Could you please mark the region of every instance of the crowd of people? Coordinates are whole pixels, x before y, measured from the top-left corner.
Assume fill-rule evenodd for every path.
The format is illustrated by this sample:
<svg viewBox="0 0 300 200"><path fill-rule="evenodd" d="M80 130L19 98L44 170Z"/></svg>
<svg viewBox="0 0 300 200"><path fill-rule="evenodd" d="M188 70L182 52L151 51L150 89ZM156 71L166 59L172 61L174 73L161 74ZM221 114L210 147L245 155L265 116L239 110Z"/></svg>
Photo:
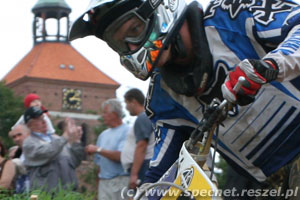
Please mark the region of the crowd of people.
<svg viewBox="0 0 300 200"><path fill-rule="evenodd" d="M93 155L95 164L99 169L97 177L98 189L98 199L119 199L124 188L136 189L143 179L153 153L154 137L151 121L146 116L143 105L145 100L144 94L139 89L131 89L125 95L126 108L132 116L138 116L133 127L123 122L124 113L121 101L114 99L109 99L104 102L101 108L102 112L101 116L104 123L108 128L100 133L96 143L85 145L81 142L83 132L81 126L76 125L75 119L67 118L57 124L57 128L63 133L59 136L56 132L47 111L42 105L40 97L36 94L29 94L25 97L24 102L26 109L24 113L12 128L8 134L15 144L7 153L4 143L0 140L0 150L1 154L0 161L0 187L16 193L27 193L36 189L42 190L50 193L55 192L60 189L65 189L78 191L78 179L76 173L76 169L87 155Z"/></svg>
<svg viewBox="0 0 300 200"><path fill-rule="evenodd" d="M47 111L42 105L40 97L36 94L28 94L23 101L26 109L24 113L12 128L8 135L12 139L16 146L11 147L6 157L4 157L6 150L1 142L1 155L3 155L3 159L1 159L1 181L0 186L4 189L12 190L16 193L22 193L31 191L35 189L40 189L49 192L53 192L59 188L68 188L74 190L77 188L78 184L75 170L80 164L85 155L84 147L81 143L82 130L80 126L77 126L74 120L70 118L66 118L63 122L63 132L61 136L56 133Z"/></svg>

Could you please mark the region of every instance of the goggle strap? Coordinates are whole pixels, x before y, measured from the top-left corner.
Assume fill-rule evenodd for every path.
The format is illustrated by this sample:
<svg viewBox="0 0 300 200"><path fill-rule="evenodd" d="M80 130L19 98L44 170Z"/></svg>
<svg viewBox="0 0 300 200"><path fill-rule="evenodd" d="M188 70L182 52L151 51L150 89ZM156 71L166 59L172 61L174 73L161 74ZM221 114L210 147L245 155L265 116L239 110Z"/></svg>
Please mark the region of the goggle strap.
<svg viewBox="0 0 300 200"><path fill-rule="evenodd" d="M137 13L145 19L149 18L156 9L161 3L164 0L156 0L158 1L153 0L147 0L146 2L141 5L137 11ZM154 3L152 2L154 1Z"/></svg>

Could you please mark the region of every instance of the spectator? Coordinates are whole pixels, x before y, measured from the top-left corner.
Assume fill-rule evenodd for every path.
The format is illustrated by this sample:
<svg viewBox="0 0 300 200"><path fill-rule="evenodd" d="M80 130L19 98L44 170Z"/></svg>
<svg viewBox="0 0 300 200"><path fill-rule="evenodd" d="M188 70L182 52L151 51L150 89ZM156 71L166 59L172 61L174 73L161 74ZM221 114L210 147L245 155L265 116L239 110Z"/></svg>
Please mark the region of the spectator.
<svg viewBox="0 0 300 200"><path fill-rule="evenodd" d="M136 89L131 89L125 93L124 98L125 98L126 108L132 116L137 116L134 126L129 133L127 140L125 144L123 152L121 154L121 159L123 166L125 170L129 170L130 176L129 188L134 189L138 186L138 182L143 182L145 173L149 166L150 159L152 158L154 145L154 137L152 124L148 117L146 116L144 108L144 104L145 98L143 94L140 90Z"/></svg>
<svg viewBox="0 0 300 200"><path fill-rule="evenodd" d="M81 137L80 141L83 146L85 146L84 143L86 141L83 141L84 130L83 125L79 126L78 124L77 127L80 135L80 139ZM65 121L66 120L64 120L60 121L57 125L57 128L62 132L64 132L65 128L66 130L66 125L67 125Z"/></svg>
<svg viewBox="0 0 300 200"><path fill-rule="evenodd" d="M81 124L82 133L83 131L82 135L81 142L83 146L86 146L87 145L87 141L88 137L87 139L88 133L88 124L84 123Z"/></svg>
<svg viewBox="0 0 300 200"><path fill-rule="evenodd" d="M77 142L81 142L80 143L84 148L86 145L86 136L87 132L86 128L83 123L81 126L77 125L77 128L79 132L80 141ZM65 120L60 121L57 125L57 128L62 132L64 132L66 128L67 124L66 124ZM86 159L86 156L84 153L84 157L81 159L84 160Z"/></svg>
<svg viewBox="0 0 300 200"><path fill-rule="evenodd" d="M24 163L27 168L30 181L30 189L42 189L48 191L58 189L60 182L64 189L67 188L76 189L78 184L75 172L76 167L78 167L84 155L84 150L80 142L80 132L72 119L68 118L65 119L66 127L61 137L55 134L47 134L47 125L44 119L43 113L47 112L37 107L30 107L25 111L24 118L25 122L31 131L30 136L25 139L23 146L23 150L25 157Z"/></svg>
<svg viewBox="0 0 300 200"><path fill-rule="evenodd" d="M106 124L109 128L103 131L98 137L96 146L91 144L86 147L86 152L90 154L96 153L94 162L99 166L100 171L98 177L100 178L98 188L98 200L115 199L121 199L121 192L123 188L127 186L129 181L129 177L122 167L120 161L121 151L123 148L129 129L128 125L124 124L122 121L123 113L121 104L118 100L114 99L109 99L102 104L103 111L102 116L105 126Z"/></svg>
<svg viewBox="0 0 300 200"><path fill-rule="evenodd" d="M18 146L16 145L11 147L10 147L8 151L8 157L9 159L13 159L16 155L18 158L21 154L21 153Z"/></svg>
<svg viewBox="0 0 300 200"><path fill-rule="evenodd" d="M12 160L16 166L16 175L17 173L15 187L16 193L28 192L29 190L29 177L27 176L27 172L25 167L24 164L24 159L25 161L24 155L22 152L22 148L24 140L30 135L30 131L27 126L22 124L18 124L9 132L9 136L14 142L17 146L17 148L14 148L10 155L13 160Z"/></svg>
<svg viewBox="0 0 300 200"><path fill-rule="evenodd" d="M43 110L46 110L44 106L43 106L40 98L37 94L31 93L27 95L24 100L24 105L26 109L27 109L34 106L38 107ZM47 125L47 133L55 133L55 130L49 117L47 112L45 112L45 115L44 120L46 121ZM12 128L13 128L18 124L24 124L24 116L22 115L16 123Z"/></svg>
<svg viewBox="0 0 300 200"><path fill-rule="evenodd" d="M15 177L16 171L16 169L14 163L10 160L5 158L6 153L6 149L0 138L0 190L5 189L13 189L13 182Z"/></svg>
<svg viewBox="0 0 300 200"><path fill-rule="evenodd" d="M11 158L20 158L20 157L22 154L22 147L23 143L27 136L29 136L30 132L30 131L26 125L22 124L16 124L9 133L9 137L13 140L16 145L17 146L12 147L12 149L10 155Z"/></svg>

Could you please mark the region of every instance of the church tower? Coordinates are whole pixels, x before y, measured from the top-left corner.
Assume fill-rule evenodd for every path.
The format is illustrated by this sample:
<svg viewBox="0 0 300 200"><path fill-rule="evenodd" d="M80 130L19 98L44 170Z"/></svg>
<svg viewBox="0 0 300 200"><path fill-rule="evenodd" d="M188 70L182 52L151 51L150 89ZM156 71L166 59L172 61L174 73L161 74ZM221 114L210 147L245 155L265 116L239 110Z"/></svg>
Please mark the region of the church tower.
<svg viewBox="0 0 300 200"><path fill-rule="evenodd" d="M33 47L31 50L3 79L8 87L13 89L17 96L25 96L30 93L35 93L40 96L44 106L50 113L52 120L68 116L77 119L82 120L89 124L97 124L102 102L107 99L116 97L116 90L120 85L115 81L101 71L77 51L68 41L68 33L70 25L69 16L71 9L64 0L38 0L32 9L34 15L33 24Z"/></svg>

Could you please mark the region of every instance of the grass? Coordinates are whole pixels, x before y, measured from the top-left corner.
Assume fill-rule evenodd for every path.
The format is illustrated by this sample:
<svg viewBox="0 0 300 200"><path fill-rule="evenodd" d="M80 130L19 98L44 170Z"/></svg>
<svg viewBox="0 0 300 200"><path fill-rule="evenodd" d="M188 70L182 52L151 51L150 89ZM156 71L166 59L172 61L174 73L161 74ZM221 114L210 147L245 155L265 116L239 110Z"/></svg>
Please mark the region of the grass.
<svg viewBox="0 0 300 200"><path fill-rule="evenodd" d="M82 193L69 190L63 190L61 189L54 193L48 193L44 191L40 190L36 190L29 193L19 194L10 194L9 192L3 191L0 192L0 199L3 200L29 200L31 196L32 195L36 195L38 196L38 200L93 200L95 196L95 194L87 193Z"/></svg>

